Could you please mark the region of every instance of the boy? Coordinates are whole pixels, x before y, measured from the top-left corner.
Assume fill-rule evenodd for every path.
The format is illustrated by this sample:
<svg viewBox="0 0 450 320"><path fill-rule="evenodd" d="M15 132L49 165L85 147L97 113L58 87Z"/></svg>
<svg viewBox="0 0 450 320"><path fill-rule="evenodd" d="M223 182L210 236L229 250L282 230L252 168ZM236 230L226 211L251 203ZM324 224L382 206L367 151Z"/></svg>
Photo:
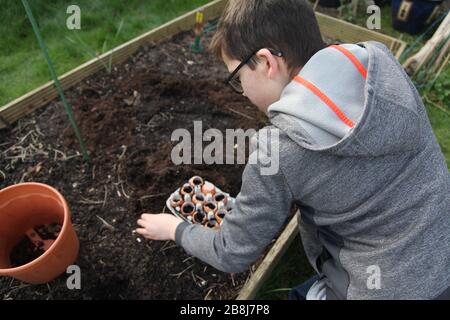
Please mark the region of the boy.
<svg viewBox="0 0 450 320"><path fill-rule="evenodd" d="M315 16L306 0L231 0L222 17L211 47L223 60L231 74L228 82L235 90L249 98L261 111L267 114L272 124L267 130L278 133L279 169L275 174L262 175L260 163L247 165L243 175L241 193L237 196L233 213L226 217L219 232L185 223L170 215L145 215L138 221L140 234L150 239L161 240L173 239L190 254L225 272L241 272L256 260L282 227L294 203L300 210L299 221L301 238L309 261L318 274L304 292L308 299L433 299L450 298L450 177L445 160L433 132L418 93L401 67L386 47L379 43L369 42L326 47L322 40Z"/></svg>

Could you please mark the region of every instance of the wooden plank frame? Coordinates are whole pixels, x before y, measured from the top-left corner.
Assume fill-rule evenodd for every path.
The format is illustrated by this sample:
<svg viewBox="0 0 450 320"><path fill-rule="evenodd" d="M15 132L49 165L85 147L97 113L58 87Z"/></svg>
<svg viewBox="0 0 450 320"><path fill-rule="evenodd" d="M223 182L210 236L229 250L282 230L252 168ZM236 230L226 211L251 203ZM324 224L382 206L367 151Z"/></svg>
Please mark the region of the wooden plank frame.
<svg viewBox="0 0 450 320"><path fill-rule="evenodd" d="M202 10L205 15L205 20L210 20L219 17L228 0L216 0L208 4L183 15L120 46L104 54L85 63L60 77L63 89L68 89L101 69L112 59L112 64L118 64L124 61L132 55L143 45L150 42L158 42L183 31L194 29L196 11ZM381 42L391 49L398 58L405 49L406 43L392 37L378 33L320 13L315 12L323 35L328 38L351 43L372 40ZM298 233L297 213L292 219L268 252L255 272L241 290L237 299L242 300L253 299L287 248ZM57 92L52 81L32 91L0 108L0 129L8 126L26 115L47 104L58 96Z"/></svg>

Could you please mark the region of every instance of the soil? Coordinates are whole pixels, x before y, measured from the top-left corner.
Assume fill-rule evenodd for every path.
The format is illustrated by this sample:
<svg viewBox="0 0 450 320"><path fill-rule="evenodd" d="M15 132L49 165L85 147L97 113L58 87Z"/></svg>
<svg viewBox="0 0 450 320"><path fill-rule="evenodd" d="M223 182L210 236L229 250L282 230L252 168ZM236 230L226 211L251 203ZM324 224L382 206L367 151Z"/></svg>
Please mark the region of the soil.
<svg viewBox="0 0 450 320"><path fill-rule="evenodd" d="M172 149L178 142L171 141L173 129L184 128L193 134L194 121L203 121L203 132L213 127L224 133L226 129L259 129L268 124L265 116L244 97L235 93L223 83L228 73L224 66L213 55L192 53L189 48L194 40L193 32L180 34L161 44L142 47L135 55L109 72L102 70L65 92L92 158L90 163L84 162L78 144L61 103L57 100L19 121L12 130L0 131L0 188L24 181L42 182L57 188L65 197L71 209L74 227L80 240L80 252L76 264L81 268L82 290L68 290L66 284L67 275L63 275L48 285L24 286L18 281L0 277L0 298L7 299L234 299L250 275L249 271L233 275L220 272L190 256L172 242L146 241L133 232L140 214L147 212L153 213L168 212L164 204L170 194L192 176L199 175L235 197L240 189L244 165L174 165L171 160ZM210 33L203 38L203 45L209 44Z"/></svg>
<svg viewBox="0 0 450 320"><path fill-rule="evenodd" d="M44 243L40 242L39 246L37 246L30 240L28 236L24 236L16 246L12 250L10 255L11 267L18 267L28 263L36 259L45 253L44 247ZM34 230L39 236L42 240L55 240L58 236L61 229L61 226L57 224L51 224L49 225L43 225L35 227Z"/></svg>
<svg viewBox="0 0 450 320"><path fill-rule="evenodd" d="M24 236L20 241L13 249L10 255L11 267L18 267L26 264L36 259L40 256L45 253L42 247L38 247L34 245L34 244L28 237Z"/></svg>

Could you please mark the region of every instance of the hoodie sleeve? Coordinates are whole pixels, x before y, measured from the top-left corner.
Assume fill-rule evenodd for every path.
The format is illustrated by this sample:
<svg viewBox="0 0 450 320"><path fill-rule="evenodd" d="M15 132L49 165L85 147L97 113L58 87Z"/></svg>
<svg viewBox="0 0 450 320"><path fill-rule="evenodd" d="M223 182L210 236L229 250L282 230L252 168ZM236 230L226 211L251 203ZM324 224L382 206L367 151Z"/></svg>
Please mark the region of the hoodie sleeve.
<svg viewBox="0 0 450 320"><path fill-rule="evenodd" d="M279 165L277 172L269 175L262 174L262 165L254 159L261 157L261 153L257 156L256 150L250 157L247 165L243 173L241 191L236 199L233 211L227 215L218 231L208 229L202 226L185 223L179 225L176 231L176 243L183 247L188 254L192 255L222 271L232 273L242 272L261 255L264 250L271 242L284 225L290 212L293 197ZM260 148L258 152L265 153ZM268 155L264 154L262 158Z"/></svg>

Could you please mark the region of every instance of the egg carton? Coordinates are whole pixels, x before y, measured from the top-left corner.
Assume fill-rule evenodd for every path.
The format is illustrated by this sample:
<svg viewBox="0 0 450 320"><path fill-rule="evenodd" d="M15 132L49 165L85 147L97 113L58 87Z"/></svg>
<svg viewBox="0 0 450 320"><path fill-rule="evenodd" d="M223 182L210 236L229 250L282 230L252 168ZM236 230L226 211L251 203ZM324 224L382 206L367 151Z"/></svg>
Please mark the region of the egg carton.
<svg viewBox="0 0 450 320"><path fill-rule="evenodd" d="M212 183L198 176L194 176L186 183L172 193L166 202L166 206L171 212L175 216L191 224L199 224L212 229L219 229L227 214L231 214L234 206L235 198L231 197L230 194L223 191Z"/></svg>

